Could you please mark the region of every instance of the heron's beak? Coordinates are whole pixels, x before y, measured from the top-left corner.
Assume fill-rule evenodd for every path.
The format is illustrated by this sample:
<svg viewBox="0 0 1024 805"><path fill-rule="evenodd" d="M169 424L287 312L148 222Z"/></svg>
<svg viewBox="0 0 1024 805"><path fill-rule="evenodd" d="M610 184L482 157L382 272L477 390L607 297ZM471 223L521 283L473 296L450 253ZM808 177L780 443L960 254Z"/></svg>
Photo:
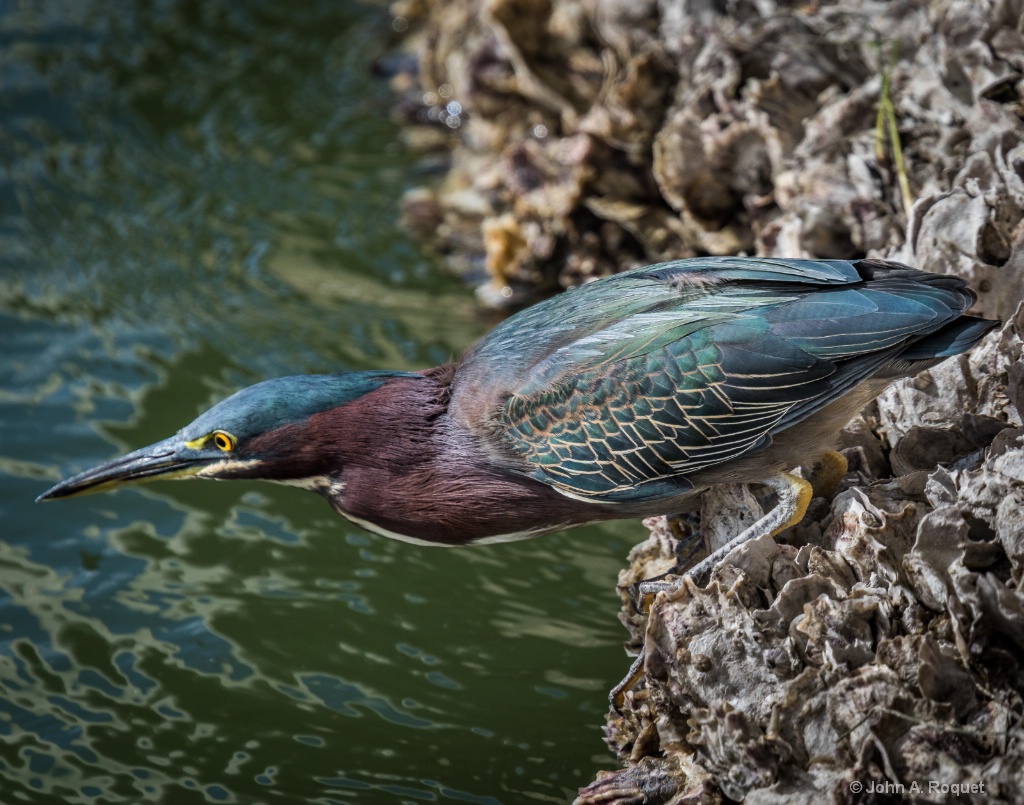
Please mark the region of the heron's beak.
<svg viewBox="0 0 1024 805"><path fill-rule="evenodd" d="M179 436L175 436L120 457L64 480L38 497L37 502L75 496L116 489L125 486L155 480L188 478L196 475L207 466L223 460L224 456L201 447L192 446Z"/></svg>

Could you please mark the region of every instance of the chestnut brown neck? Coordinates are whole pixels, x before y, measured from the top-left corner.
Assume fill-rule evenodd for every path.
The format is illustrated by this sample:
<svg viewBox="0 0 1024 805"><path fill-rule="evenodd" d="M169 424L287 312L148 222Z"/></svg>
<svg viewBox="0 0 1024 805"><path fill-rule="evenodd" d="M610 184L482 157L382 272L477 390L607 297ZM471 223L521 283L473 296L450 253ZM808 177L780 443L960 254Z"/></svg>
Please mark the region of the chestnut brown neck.
<svg viewBox="0 0 1024 805"><path fill-rule="evenodd" d="M485 453L475 436L454 422L448 411L448 390L454 370L447 366L428 371L423 378L396 378L345 406L311 417L310 426L320 439L327 439L339 463L318 489L340 513L371 531L410 541L451 546L522 538L615 516L612 512L565 497L545 484L527 478Z"/></svg>

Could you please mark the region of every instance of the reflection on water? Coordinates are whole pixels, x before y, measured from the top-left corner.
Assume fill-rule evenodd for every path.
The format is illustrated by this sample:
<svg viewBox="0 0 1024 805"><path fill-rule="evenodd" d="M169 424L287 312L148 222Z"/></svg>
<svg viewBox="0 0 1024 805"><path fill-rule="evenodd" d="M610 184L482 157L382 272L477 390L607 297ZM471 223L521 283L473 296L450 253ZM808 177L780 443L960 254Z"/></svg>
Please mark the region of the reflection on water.
<svg viewBox="0 0 1024 805"><path fill-rule="evenodd" d="M382 10L328 0L303 4L299 13L275 1L0 3L0 613L0 803L196 802L563 802L600 767L611 765L600 738L607 689L625 669L611 588L634 525L465 551L416 548L367 535L336 518L320 499L299 490L252 484L168 484L40 506L31 502L51 481L122 451L161 439L236 387L269 376L350 368L427 366L456 355L483 331L469 293L440 274L395 227L397 197L416 179L413 159L397 150L385 91L366 68L386 40L388 22Z"/></svg>

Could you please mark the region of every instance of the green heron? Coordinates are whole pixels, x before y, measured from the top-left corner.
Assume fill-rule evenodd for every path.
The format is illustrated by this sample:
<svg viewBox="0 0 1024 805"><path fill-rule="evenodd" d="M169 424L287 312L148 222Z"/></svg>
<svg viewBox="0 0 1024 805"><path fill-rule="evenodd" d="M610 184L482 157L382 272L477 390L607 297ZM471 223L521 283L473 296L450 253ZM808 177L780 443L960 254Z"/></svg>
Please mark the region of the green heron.
<svg viewBox="0 0 1024 805"><path fill-rule="evenodd" d="M176 435L65 480L40 496L42 501L168 478L261 479L309 489L325 497L338 513L372 532L417 543L455 546L526 538L587 523L692 510L703 489L725 482L764 483L778 494L778 504L728 546L762 533L776 533L801 519L810 497L808 483L785 471L809 463L835 445L840 428L895 378L909 375L968 349L997 323L963 315L976 297L962 280L879 260L801 260L724 257L683 260L622 272L544 301L509 317L455 362L419 372L371 371L276 378L245 388L205 412Z"/></svg>

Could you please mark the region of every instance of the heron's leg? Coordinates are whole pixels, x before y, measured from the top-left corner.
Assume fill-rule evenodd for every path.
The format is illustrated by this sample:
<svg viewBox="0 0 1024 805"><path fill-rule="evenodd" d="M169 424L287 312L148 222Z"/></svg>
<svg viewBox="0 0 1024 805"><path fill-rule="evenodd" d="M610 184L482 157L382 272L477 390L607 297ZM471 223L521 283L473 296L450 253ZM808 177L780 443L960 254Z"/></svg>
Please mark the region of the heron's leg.
<svg viewBox="0 0 1024 805"><path fill-rule="evenodd" d="M788 473L781 473L766 479L763 483L775 491L778 499L776 506L726 544L708 556L685 573L697 583L703 583L718 564L737 547L753 539L767 534L773 537L802 520L813 496L812 483ZM642 675L645 652L643 648L625 678L611 690L609 697L612 707L618 712L624 702L625 693L633 686ZM649 602L657 592L677 589L681 583L681 579L671 581L656 579L640 582L637 586L640 602Z"/></svg>
<svg viewBox="0 0 1024 805"><path fill-rule="evenodd" d="M763 483L775 491L778 498L777 504L762 517L726 544L708 556L688 571L687 575L699 584L705 582L711 572L723 559L736 548L752 539L767 535L773 537L802 520L813 496L813 487L808 481L788 473L780 473L764 480Z"/></svg>
<svg viewBox="0 0 1024 805"><path fill-rule="evenodd" d="M781 473L762 482L773 489L778 497L778 502L771 510L730 541L685 572L698 584L703 583L714 569L732 550L748 541L766 534L774 536L802 521L813 495L813 488L810 482L788 473ZM681 582L664 581L664 576L639 582L636 586L640 601L646 601L658 592L677 588ZM845 459L841 454L831 453L841 459L845 469ZM830 467L837 470L838 465L833 462Z"/></svg>

